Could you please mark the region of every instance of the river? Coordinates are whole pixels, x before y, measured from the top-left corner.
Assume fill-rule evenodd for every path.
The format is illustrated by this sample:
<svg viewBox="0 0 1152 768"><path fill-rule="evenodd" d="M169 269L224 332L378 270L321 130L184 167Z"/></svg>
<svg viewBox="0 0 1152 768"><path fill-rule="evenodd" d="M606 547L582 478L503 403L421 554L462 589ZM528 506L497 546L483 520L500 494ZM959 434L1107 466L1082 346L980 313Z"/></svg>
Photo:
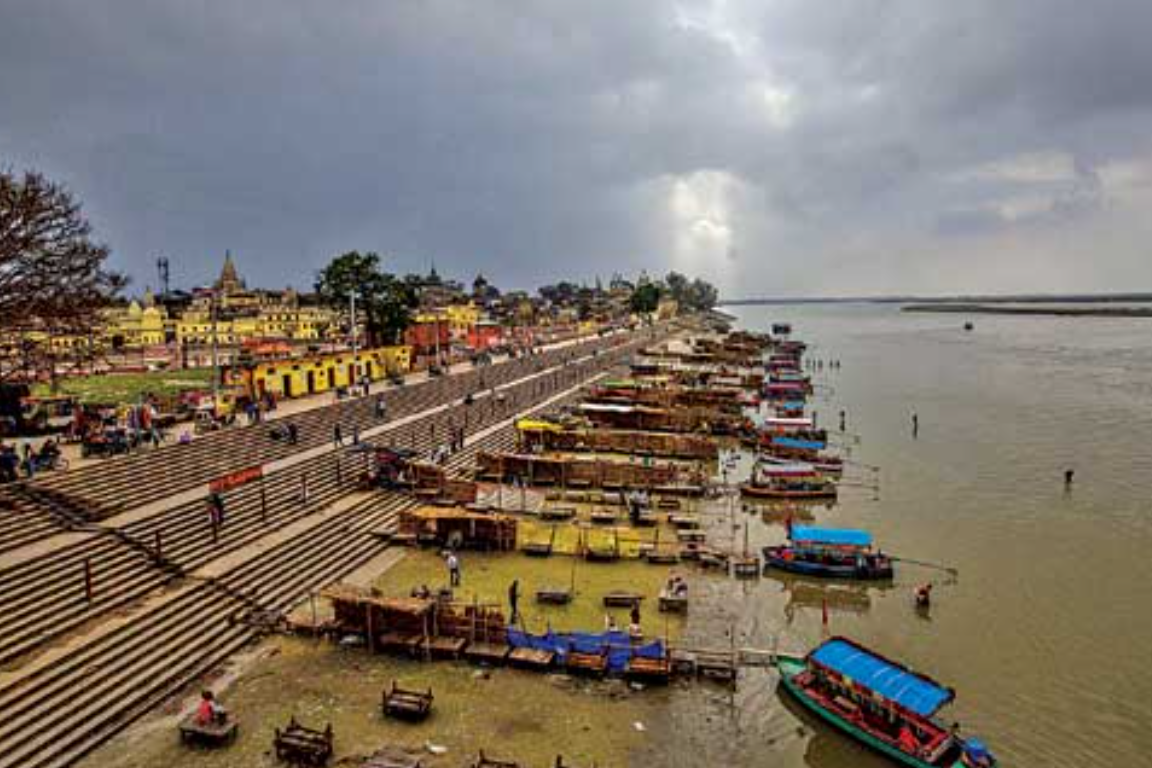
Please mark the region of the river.
<svg viewBox="0 0 1152 768"><path fill-rule="evenodd" d="M963 330L964 316L901 313L896 305L844 304L750 307L736 309L740 327L765 331L773 321L787 321L810 346L809 358L841 360L841 368L813 372L819 389L811 405L824 427L836 428L840 409L846 412L844 443L853 462L838 505L815 512L819 524L866 527L888 553L957 567L958 580L926 568L902 565L890 589L813 584L770 577L749 583L697 577L687 636L702 646L742 645L803 651L820 641L825 632L849 635L957 689L957 701L945 714L987 741L1005 766L1152 766L1152 319L975 316L973 331ZM651 725L651 745L633 764L851 768L891 765L804 714L778 693L773 672L753 670L736 689L688 687L674 689L666 716ZM740 546L746 521L753 546L783 539L783 527L737 510L721 534ZM939 583L928 619L911 608L912 586L928 579ZM1063 487L1064 469L1076 470L1072 488ZM912 436L911 414L919 414L920 434ZM822 626L822 602L828 603L828 629Z"/></svg>

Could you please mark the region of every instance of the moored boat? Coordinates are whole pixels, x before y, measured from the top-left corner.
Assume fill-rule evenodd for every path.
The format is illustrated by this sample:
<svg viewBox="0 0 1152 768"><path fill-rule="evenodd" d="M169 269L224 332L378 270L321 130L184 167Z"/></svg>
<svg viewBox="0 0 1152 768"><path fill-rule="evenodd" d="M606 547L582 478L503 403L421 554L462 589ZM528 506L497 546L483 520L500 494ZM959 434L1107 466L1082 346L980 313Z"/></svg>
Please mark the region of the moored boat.
<svg viewBox="0 0 1152 768"><path fill-rule="evenodd" d="M781 682L786 691L821 719L868 746L901 764L915 768L993 768L998 761L979 739L961 737L955 727L949 728L935 717L936 713L954 698L953 690L880 655L846 638L834 636L801 658L781 656L776 660Z"/></svg>
<svg viewBox="0 0 1152 768"><path fill-rule="evenodd" d="M750 482L740 485L740 494L747 497L786 500L827 499L837 498L837 489L835 484L823 478L770 478L763 482Z"/></svg>
<svg viewBox="0 0 1152 768"><path fill-rule="evenodd" d="M872 551L872 535L866 531L851 529L825 528L810 526L796 526L789 524L789 544L763 547L766 566L780 570L814 577L868 580L892 579L893 574L893 561L881 552Z"/></svg>

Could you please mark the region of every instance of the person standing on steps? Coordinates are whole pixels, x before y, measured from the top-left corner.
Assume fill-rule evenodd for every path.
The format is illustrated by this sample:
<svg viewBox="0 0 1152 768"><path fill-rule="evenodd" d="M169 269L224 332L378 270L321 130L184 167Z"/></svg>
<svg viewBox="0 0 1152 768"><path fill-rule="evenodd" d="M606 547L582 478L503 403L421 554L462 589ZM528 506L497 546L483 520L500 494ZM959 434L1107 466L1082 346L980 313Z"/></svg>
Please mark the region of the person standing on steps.
<svg viewBox="0 0 1152 768"><path fill-rule="evenodd" d="M378 393L375 402L375 416L377 420L381 421L385 420L387 413L387 406L383 393Z"/></svg>
<svg viewBox="0 0 1152 768"><path fill-rule="evenodd" d="M1065 470L1064 475L1064 481L1065 489L1067 490L1071 489L1073 483L1074 475L1074 470L1069 468Z"/></svg>
<svg viewBox="0 0 1152 768"><path fill-rule="evenodd" d="M298 442L298 428L296 424L290 421L287 426L288 443L295 446Z"/></svg>
<svg viewBox="0 0 1152 768"><path fill-rule="evenodd" d="M333 443L334 447L342 447L343 443L342 428L339 422L336 422L333 427Z"/></svg>

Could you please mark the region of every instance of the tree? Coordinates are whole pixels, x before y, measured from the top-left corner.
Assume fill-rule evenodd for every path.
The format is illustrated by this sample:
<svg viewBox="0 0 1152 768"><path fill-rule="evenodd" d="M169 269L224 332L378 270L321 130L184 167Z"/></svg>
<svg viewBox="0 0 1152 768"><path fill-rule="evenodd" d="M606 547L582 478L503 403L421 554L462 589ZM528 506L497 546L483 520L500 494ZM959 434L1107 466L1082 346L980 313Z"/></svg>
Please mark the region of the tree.
<svg viewBox="0 0 1152 768"><path fill-rule="evenodd" d="M91 226L81 213L81 206L66 188L35 172L25 172L21 178L0 169L0 363L0 378L22 368L26 374L43 365L52 376L58 364L49 339L65 337L92 338L101 321L100 312L127 283L123 276L106 268L109 248L92 240ZM90 351L93 345L81 345Z"/></svg>
<svg viewBox="0 0 1152 768"><path fill-rule="evenodd" d="M352 251L337 257L319 273L315 286L317 294L326 305L339 311L349 310L352 291L357 292L357 307L363 313L369 346L399 343L411 320L411 311L417 304L416 290L411 283L400 280L382 270L380 257L377 253Z"/></svg>
<svg viewBox="0 0 1152 768"><path fill-rule="evenodd" d="M630 307L633 312L639 314L646 314L655 312L658 308L661 296L661 289L657 284L650 282L640 282L634 290L630 299Z"/></svg>
<svg viewBox="0 0 1152 768"><path fill-rule="evenodd" d="M707 312L714 308L718 300L718 290L711 284L697 277L688 287L681 301L690 309L699 312Z"/></svg>
<svg viewBox="0 0 1152 768"><path fill-rule="evenodd" d="M664 281L671 298L681 304L684 304L687 293L690 287L690 283L687 277L675 271L669 272Z"/></svg>

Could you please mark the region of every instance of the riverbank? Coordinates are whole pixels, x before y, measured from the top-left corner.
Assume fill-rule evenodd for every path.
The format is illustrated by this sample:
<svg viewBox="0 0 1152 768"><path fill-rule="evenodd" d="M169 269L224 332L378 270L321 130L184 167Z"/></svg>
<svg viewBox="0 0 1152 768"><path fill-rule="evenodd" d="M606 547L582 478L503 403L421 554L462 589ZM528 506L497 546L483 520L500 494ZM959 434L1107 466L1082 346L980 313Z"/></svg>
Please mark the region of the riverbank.
<svg viewBox="0 0 1152 768"><path fill-rule="evenodd" d="M1031 306L1010 306L995 304L957 303L914 304L901 307L901 312L1012 315L1078 317L1139 318L1152 318L1152 306L1140 307L1083 306L1071 307Z"/></svg>

